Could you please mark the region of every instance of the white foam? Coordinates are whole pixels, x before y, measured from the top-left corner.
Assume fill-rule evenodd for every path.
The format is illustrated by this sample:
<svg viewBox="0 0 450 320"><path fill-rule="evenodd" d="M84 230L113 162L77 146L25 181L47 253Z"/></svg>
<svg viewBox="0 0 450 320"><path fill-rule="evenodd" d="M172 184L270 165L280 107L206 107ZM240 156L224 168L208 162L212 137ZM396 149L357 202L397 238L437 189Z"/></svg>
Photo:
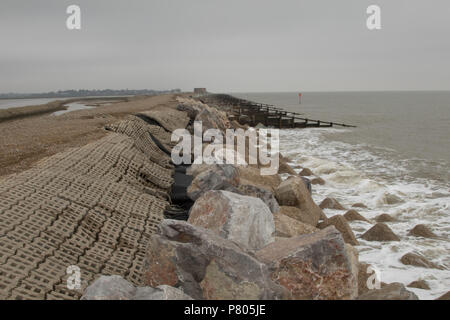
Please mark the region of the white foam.
<svg viewBox="0 0 450 320"><path fill-rule="evenodd" d="M368 209L356 208L365 218L372 219L382 213L388 213L400 221L387 224L401 238L401 242L384 243L359 240L361 245L357 247L360 253L360 261L366 262L381 270L383 282L400 282L406 285L415 280L424 279L429 283L431 290L408 288L413 291L422 299L433 299L448 291L450 287L450 270L427 269L403 265L399 260L403 254L413 251L423 254L426 258L435 263L450 267L450 244L448 237L450 230L449 218L450 208L450 198L449 185L435 180L414 178L410 171L408 159L395 159L393 149L374 148L364 144L352 145L339 141L333 141L330 133L343 132L338 129L304 129L300 130L280 130L280 152L291 159L293 163L310 169L326 181L325 185L313 185L313 199L319 203L326 197L334 197L345 207L350 208L352 204L360 202L366 205ZM408 231L418 224L426 224L442 239L428 239L408 236ZM351 226L357 237L372 227L372 223L352 222ZM345 211L325 209L324 213L328 216L345 213ZM417 162L421 159L413 159Z"/></svg>

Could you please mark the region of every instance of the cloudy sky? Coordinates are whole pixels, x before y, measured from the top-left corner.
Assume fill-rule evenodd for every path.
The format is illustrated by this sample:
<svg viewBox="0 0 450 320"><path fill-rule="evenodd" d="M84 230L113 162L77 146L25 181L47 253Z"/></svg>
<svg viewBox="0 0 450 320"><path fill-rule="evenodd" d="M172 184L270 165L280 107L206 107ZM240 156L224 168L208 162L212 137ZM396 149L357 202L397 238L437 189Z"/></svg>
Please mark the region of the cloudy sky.
<svg viewBox="0 0 450 320"><path fill-rule="evenodd" d="M38 0L0 0L0 92L37 92L80 88L93 89L113 88L154 89L180 88L186 91L199 86L216 92L405 90L450 90L450 2L446 0L341 0L226 0ZM371 3L381 6L382 31L369 31L366 27L366 9ZM81 7L81 30L75 31L66 29L66 7L74 3Z"/></svg>

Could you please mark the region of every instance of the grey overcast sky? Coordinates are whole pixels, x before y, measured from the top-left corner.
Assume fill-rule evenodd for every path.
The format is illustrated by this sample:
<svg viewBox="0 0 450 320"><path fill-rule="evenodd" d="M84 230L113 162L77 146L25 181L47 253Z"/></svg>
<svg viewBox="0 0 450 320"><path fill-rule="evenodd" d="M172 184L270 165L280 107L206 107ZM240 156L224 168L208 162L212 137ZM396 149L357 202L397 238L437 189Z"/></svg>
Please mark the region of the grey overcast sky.
<svg viewBox="0 0 450 320"><path fill-rule="evenodd" d="M107 88L160 89L206 87L215 92L299 91L420 90L450 90L450 0L340 0L226 0L69 0L0 0L0 92L38 92L71 89L102 89ZM366 27L366 9L371 3L381 6L382 31L369 31ZM66 7L74 3L81 7L81 31L67 30L66 25Z"/></svg>

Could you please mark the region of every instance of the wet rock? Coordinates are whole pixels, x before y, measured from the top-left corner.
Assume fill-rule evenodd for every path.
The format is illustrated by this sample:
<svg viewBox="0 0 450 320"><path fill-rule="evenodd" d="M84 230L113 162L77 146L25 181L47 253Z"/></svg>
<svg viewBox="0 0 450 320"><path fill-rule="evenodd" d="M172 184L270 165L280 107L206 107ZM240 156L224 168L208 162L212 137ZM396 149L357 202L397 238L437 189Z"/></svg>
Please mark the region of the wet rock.
<svg viewBox="0 0 450 320"><path fill-rule="evenodd" d="M311 184L316 185L324 185L326 183L325 180L319 177L315 177L317 178L313 178L311 181Z"/></svg>
<svg viewBox="0 0 450 320"><path fill-rule="evenodd" d="M273 214L275 226L275 237L293 237L306 234L311 234L320 230L312 226L299 221L288 216L280 213Z"/></svg>
<svg viewBox="0 0 450 320"><path fill-rule="evenodd" d="M274 299L289 298L288 292L282 287L270 280L267 266L255 259L251 252L243 246L235 242L222 238L210 230L194 226L184 221L164 220L160 226L160 233L152 235L149 242L146 255L144 279L144 284L154 287L164 284L178 288L195 299L220 300Z"/></svg>
<svg viewBox="0 0 450 320"><path fill-rule="evenodd" d="M268 206L272 213L276 213L279 212L280 208L277 201L274 196L273 193L265 189L256 186L250 185L242 184L238 186L238 190L239 190L241 194L252 197L258 198L260 199Z"/></svg>
<svg viewBox="0 0 450 320"><path fill-rule="evenodd" d="M367 206L362 203L356 203L351 206L357 208L362 208L367 209Z"/></svg>
<svg viewBox="0 0 450 320"><path fill-rule="evenodd" d="M450 291L448 291L448 292L444 294L436 299L434 300L450 300Z"/></svg>
<svg viewBox="0 0 450 320"><path fill-rule="evenodd" d="M316 226L318 222L321 215L322 211L314 202L303 181L300 177L295 177L293 176L282 182L275 191L275 196L281 206L293 206L299 208L302 212L298 217L300 221L311 225ZM296 217L290 216L294 219Z"/></svg>
<svg viewBox="0 0 450 320"><path fill-rule="evenodd" d="M397 220L388 214L384 213L379 215L375 218L376 223L377 222L393 222L397 221Z"/></svg>
<svg viewBox="0 0 450 320"><path fill-rule="evenodd" d="M188 222L193 225L205 228L211 230L223 238L233 240L251 249L259 249L273 241L273 236L275 229L273 215L267 205L260 199L253 197L245 196L225 191L208 191L204 195L197 199L190 211Z"/></svg>
<svg viewBox="0 0 450 320"><path fill-rule="evenodd" d="M414 288L416 288L426 290L430 290L430 288L428 284L425 280L416 280L418 281L414 281L407 285L407 287Z"/></svg>
<svg viewBox="0 0 450 320"><path fill-rule="evenodd" d="M400 241L400 238L396 235L393 232L386 224L382 223L378 223L370 229L360 237L368 241Z"/></svg>
<svg viewBox="0 0 450 320"><path fill-rule="evenodd" d="M419 237L430 238L437 238L437 236L426 226L422 224L419 224L409 231L408 235Z"/></svg>
<svg viewBox="0 0 450 320"><path fill-rule="evenodd" d="M136 287L118 275L114 275L110 276L101 276L85 290L81 300L192 300L192 298L183 293L181 290L165 285L159 286L155 288L147 287Z"/></svg>
<svg viewBox="0 0 450 320"><path fill-rule="evenodd" d="M362 221L369 222L369 221L355 210L351 209L344 214L344 218L348 221Z"/></svg>
<svg viewBox="0 0 450 320"><path fill-rule="evenodd" d="M359 244L353 232L348 224L347 220L341 215L336 215L330 218L329 218L325 221L319 223L317 227L320 229L324 229L329 226L331 225L335 226L337 230L341 233L345 242L352 245L357 245Z"/></svg>
<svg viewBox="0 0 450 320"><path fill-rule="evenodd" d="M322 209L329 208L327 209L344 210L346 209L334 198L327 198L323 200L319 206Z"/></svg>
<svg viewBox="0 0 450 320"><path fill-rule="evenodd" d="M281 174L288 173L286 174L295 175L297 174L293 168L286 162L288 161L286 161L281 158L279 160L279 166L278 173Z"/></svg>
<svg viewBox="0 0 450 320"><path fill-rule="evenodd" d="M313 175L312 171L308 168L304 168L300 171L299 175L302 176L311 176Z"/></svg>
<svg viewBox="0 0 450 320"><path fill-rule="evenodd" d="M188 197L194 201L198 199L201 195L210 190L223 190L229 188L236 187L240 184L239 170L232 165L226 164L216 164L209 169L205 171L200 173L196 176L187 190Z"/></svg>
<svg viewBox="0 0 450 320"><path fill-rule="evenodd" d="M412 292L407 290L403 284L399 283L392 283L386 285L379 289L373 289L366 292L358 297L358 300L419 300L417 296Z"/></svg>
<svg viewBox="0 0 450 320"><path fill-rule="evenodd" d="M238 167L239 172L242 184L248 184L256 186L270 191L274 191L278 187L281 182L281 179L278 174L272 175L260 175L260 168L248 167Z"/></svg>
<svg viewBox="0 0 450 320"><path fill-rule="evenodd" d="M351 299L357 296L358 283L353 261L358 258L349 256L353 251L347 249L340 233L333 226L315 233L292 238L283 239L270 244L256 253L258 259L268 265L271 278L291 292L293 299Z"/></svg>
<svg viewBox="0 0 450 320"><path fill-rule="evenodd" d="M405 265L409 265L426 268L440 269L444 269L439 266L429 261L424 257L420 255L413 253L408 253L401 257L400 261Z"/></svg>

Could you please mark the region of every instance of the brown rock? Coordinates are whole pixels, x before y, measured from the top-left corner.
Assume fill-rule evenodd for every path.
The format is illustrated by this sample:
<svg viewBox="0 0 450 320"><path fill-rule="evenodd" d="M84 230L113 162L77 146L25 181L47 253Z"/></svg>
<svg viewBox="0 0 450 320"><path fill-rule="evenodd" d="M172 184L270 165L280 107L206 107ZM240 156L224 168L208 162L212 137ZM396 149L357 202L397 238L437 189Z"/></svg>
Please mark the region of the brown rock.
<svg viewBox="0 0 450 320"><path fill-rule="evenodd" d="M414 281L407 285L407 287L416 288L426 290L430 290L430 288L428 284L425 280L416 280L418 281Z"/></svg>
<svg viewBox="0 0 450 320"><path fill-rule="evenodd" d="M419 224L409 231L408 235L419 237L430 238L437 238L437 236L426 226L422 224Z"/></svg>
<svg viewBox="0 0 450 320"><path fill-rule="evenodd" d="M450 291L448 291L448 292L439 297L440 298L438 298L434 300L450 300Z"/></svg>
<svg viewBox="0 0 450 320"><path fill-rule="evenodd" d="M274 192L281 182L281 179L278 174L272 175L260 175L260 169L248 166L250 167L238 167L239 172L240 174L241 184L248 184L256 186Z"/></svg>
<svg viewBox="0 0 450 320"><path fill-rule="evenodd" d="M370 229L360 237L368 241L400 241L400 238L396 235L393 232L386 224L382 223L378 223Z"/></svg>
<svg viewBox="0 0 450 320"><path fill-rule="evenodd" d="M327 198L323 200L319 206L322 209L326 208L330 209L341 210L345 210L345 209L336 199L332 198Z"/></svg>
<svg viewBox="0 0 450 320"><path fill-rule="evenodd" d="M352 257L353 251L347 248L340 233L334 227L330 227L312 234L281 240L270 244L256 253L257 258L268 265L272 279L290 291L294 299L314 299L318 300L327 299L351 299L357 297L357 271L354 267L356 257Z"/></svg>
<svg viewBox="0 0 450 320"><path fill-rule="evenodd" d="M317 178L313 178L311 181L311 184L316 185L324 185L326 183L325 180L319 177L315 177Z"/></svg>
<svg viewBox="0 0 450 320"><path fill-rule="evenodd" d="M209 230L193 226L186 222L173 220L164 220L160 226L160 234L153 234L148 245L145 263L144 284L154 287L164 284L178 288L188 295L195 299L220 300L275 299L282 299L289 298L289 293L282 287L270 280L270 275L266 266L254 258L253 254L242 246L232 241L224 239Z"/></svg>
<svg viewBox="0 0 450 320"><path fill-rule="evenodd" d="M304 168L299 174L301 176L311 176L313 175L312 171L308 168Z"/></svg>
<svg viewBox="0 0 450 320"><path fill-rule="evenodd" d="M373 289L366 292L359 296L357 300L418 300L418 297L412 292L407 290L403 284L399 283L392 283L384 286L380 289Z"/></svg>
<svg viewBox="0 0 450 320"><path fill-rule="evenodd" d="M314 227L314 221L309 214L296 207L288 206L281 206L280 209L279 213L287 216L291 218L296 220Z"/></svg>
<svg viewBox="0 0 450 320"><path fill-rule="evenodd" d="M291 175L295 175L297 174L295 171L287 162L280 158L279 163L279 168L278 173L280 174L287 173Z"/></svg>
<svg viewBox="0 0 450 320"><path fill-rule="evenodd" d="M362 203L356 203L352 205L352 207L361 208L367 209L366 208L368 207Z"/></svg>
<svg viewBox="0 0 450 320"><path fill-rule="evenodd" d="M357 245L359 244L354 234L345 218L341 215L336 215L330 218L329 218L325 221L319 223L317 227L320 229L324 229L330 225L334 225L336 228L342 235L345 242L352 245Z"/></svg>
<svg viewBox="0 0 450 320"><path fill-rule="evenodd" d="M292 176L286 180L281 183L275 191L275 196L281 206L294 206L298 208L302 211L302 219L297 219L303 222L311 225L316 226L319 219L321 215L322 210L315 204L305 184L301 178L296 176Z"/></svg>
<svg viewBox="0 0 450 320"><path fill-rule="evenodd" d="M355 210L351 209L352 210L347 211L345 215L344 213L344 218L348 221L361 221L370 222Z"/></svg>
<svg viewBox="0 0 450 320"><path fill-rule="evenodd" d="M405 265L409 265L426 268L442 269L444 269L439 266L429 261L424 257L420 255L413 253L408 253L401 257L400 261Z"/></svg>
<svg viewBox="0 0 450 320"><path fill-rule="evenodd" d="M393 222L397 221L397 220L388 214L384 213L379 215L375 218L376 223L377 222Z"/></svg>
<svg viewBox="0 0 450 320"><path fill-rule="evenodd" d="M319 231L319 229L299 221L281 213L273 214L275 226L275 237L293 237L306 234L310 234ZM294 208L298 210L300 209Z"/></svg>
<svg viewBox="0 0 450 320"><path fill-rule="evenodd" d="M264 202L258 198L246 196L226 191L221 190L219 191L208 191L196 200L190 211L188 222L195 226L202 227L211 230L223 238L235 241L251 249L259 249L273 241L273 236L275 229L273 218L273 214Z"/></svg>

